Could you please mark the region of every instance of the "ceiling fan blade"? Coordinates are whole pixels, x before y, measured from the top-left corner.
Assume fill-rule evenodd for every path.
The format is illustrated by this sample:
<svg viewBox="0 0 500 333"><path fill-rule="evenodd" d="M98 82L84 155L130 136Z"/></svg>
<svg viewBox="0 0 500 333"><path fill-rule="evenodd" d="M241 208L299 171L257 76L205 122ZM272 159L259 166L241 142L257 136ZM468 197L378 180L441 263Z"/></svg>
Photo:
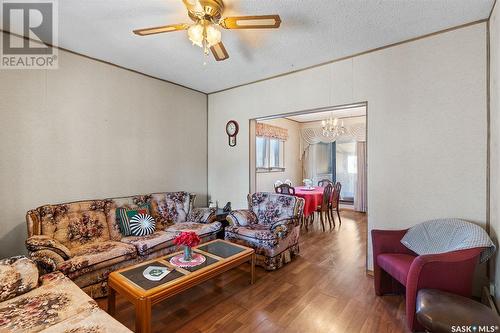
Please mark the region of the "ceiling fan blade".
<svg viewBox="0 0 500 333"><path fill-rule="evenodd" d="M186 6L187 10L201 15L204 14L203 7L199 0L183 0L184 5Z"/></svg>
<svg viewBox="0 0 500 333"><path fill-rule="evenodd" d="M258 16L247 16L229 17L223 18L220 22L221 26L226 29L249 29L272 28L280 28L281 20L279 15L262 15Z"/></svg>
<svg viewBox="0 0 500 333"><path fill-rule="evenodd" d="M219 42L219 43L215 45L210 48L214 57L216 60L217 61L221 61L225 60L229 58L229 56L222 42Z"/></svg>
<svg viewBox="0 0 500 333"><path fill-rule="evenodd" d="M170 25L155 27L140 29L133 30L133 32L137 35L143 36L161 33L183 30L184 30L188 29L189 25L187 24L172 24L174 25Z"/></svg>

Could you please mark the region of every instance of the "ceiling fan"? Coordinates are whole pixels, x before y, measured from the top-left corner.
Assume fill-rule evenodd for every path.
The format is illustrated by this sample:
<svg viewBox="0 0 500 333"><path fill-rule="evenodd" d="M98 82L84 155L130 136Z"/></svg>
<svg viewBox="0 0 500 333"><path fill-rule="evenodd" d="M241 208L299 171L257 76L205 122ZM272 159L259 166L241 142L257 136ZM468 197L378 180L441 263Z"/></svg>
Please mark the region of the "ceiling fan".
<svg viewBox="0 0 500 333"><path fill-rule="evenodd" d="M221 34L219 27L226 29L251 29L274 28L279 28L281 21L279 15L239 16L222 18L222 14L224 10L224 4L222 0L183 0L188 12L189 17L195 22L192 24L183 23L133 30L134 33L140 36L144 36L168 32L183 30L187 30L189 39L193 44L203 48L205 54L208 55L210 49L215 59L218 61L227 60L229 56L221 40Z"/></svg>

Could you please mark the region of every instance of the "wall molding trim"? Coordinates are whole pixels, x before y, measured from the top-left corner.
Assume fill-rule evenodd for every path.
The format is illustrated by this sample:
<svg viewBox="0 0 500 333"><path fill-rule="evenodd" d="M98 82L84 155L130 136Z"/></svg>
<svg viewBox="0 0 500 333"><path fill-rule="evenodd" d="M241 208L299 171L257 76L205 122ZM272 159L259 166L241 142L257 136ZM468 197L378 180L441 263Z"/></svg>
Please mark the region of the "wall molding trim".
<svg viewBox="0 0 500 333"><path fill-rule="evenodd" d="M188 87L181 84L170 81L151 75L132 69L110 62L90 56L74 51L58 46L42 43L50 47L76 55L108 65L121 69L153 79L157 80L177 86L193 91L203 94L207 96L209 95L202 91L197 90L193 88ZM28 37L2 29L0 27L0 32L9 34L16 37L24 39L29 40L35 43L42 44L38 41Z"/></svg>
<svg viewBox="0 0 500 333"><path fill-rule="evenodd" d="M357 57L389 48L412 42L445 33L460 29L474 25L488 22L488 18L478 20L452 27L430 33L387 45L365 51L350 55L334 59L329 61L314 65L292 71L279 74L266 78L235 86L208 93L208 95L214 94L249 85L293 74L315 68L341 61Z"/></svg>

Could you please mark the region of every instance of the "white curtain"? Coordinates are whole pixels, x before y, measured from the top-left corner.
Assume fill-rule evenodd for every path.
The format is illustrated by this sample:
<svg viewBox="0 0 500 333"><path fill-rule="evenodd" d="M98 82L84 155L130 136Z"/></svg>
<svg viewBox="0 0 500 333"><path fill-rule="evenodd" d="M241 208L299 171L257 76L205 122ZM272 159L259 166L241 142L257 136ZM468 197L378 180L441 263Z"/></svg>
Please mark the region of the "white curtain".
<svg viewBox="0 0 500 333"><path fill-rule="evenodd" d="M303 155L302 163L303 167L303 178L311 179L315 186L320 180L327 179L333 180L332 178L331 153L332 155L331 148L332 149L331 145L324 145L317 143L308 146L305 151Z"/></svg>
<svg viewBox="0 0 500 333"><path fill-rule="evenodd" d="M367 211L367 179L366 142L356 142L357 168L357 178L355 195L354 200L354 208L356 211L365 212Z"/></svg>
<svg viewBox="0 0 500 333"><path fill-rule="evenodd" d="M366 141L366 137L365 124L360 123L358 124L353 124L349 126L346 126L346 133L343 135L332 137L325 136L321 127L314 127L304 128L301 130L300 151L301 156L299 158L304 157L304 154L310 145L313 145L321 142L324 143L331 143L337 140L346 140L350 139L356 141Z"/></svg>

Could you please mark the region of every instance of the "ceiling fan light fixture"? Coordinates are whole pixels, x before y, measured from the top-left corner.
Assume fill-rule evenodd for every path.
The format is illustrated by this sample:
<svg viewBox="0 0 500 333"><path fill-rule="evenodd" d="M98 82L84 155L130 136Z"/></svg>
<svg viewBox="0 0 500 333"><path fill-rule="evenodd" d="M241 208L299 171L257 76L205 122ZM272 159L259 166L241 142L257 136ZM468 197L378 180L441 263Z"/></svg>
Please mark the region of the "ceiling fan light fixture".
<svg viewBox="0 0 500 333"><path fill-rule="evenodd" d="M195 45L200 46L198 47L203 47L204 33L204 26L202 25L199 22L190 26L188 29L188 37L191 42Z"/></svg>
<svg viewBox="0 0 500 333"><path fill-rule="evenodd" d="M206 40L209 48L210 47L211 47L218 44L221 40L221 33L219 29L217 28L215 24L210 24L206 26Z"/></svg>

